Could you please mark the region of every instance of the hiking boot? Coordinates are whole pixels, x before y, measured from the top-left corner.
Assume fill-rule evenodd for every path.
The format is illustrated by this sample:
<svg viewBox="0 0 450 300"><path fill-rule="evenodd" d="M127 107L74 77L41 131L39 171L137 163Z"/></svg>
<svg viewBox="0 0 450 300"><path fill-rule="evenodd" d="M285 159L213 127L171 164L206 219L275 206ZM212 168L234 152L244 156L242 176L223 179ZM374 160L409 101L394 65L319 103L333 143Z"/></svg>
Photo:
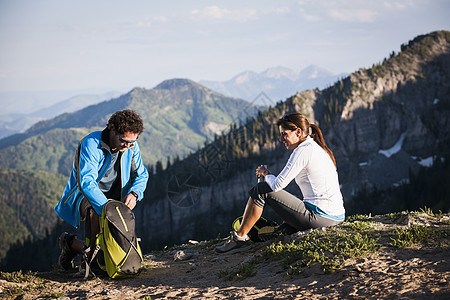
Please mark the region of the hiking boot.
<svg viewBox="0 0 450 300"><path fill-rule="evenodd" d="M59 240L59 247L61 251L60 255L58 259L58 264L65 270L69 270L73 268L74 267L73 262L74 257L78 254L70 248L70 243L75 239L75 235L67 233L68 232L64 232L60 235Z"/></svg>
<svg viewBox="0 0 450 300"><path fill-rule="evenodd" d="M236 232L231 230L230 235L222 245L216 247L216 251L220 253L224 253L229 251L235 249L245 246L249 244L250 239L247 234L243 237L238 236Z"/></svg>

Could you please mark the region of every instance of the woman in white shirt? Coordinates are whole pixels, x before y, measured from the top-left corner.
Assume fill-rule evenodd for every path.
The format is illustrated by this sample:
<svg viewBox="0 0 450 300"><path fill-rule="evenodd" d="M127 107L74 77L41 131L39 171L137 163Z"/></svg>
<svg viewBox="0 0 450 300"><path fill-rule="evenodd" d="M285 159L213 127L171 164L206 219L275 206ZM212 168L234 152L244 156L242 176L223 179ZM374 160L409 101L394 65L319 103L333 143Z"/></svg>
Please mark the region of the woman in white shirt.
<svg viewBox="0 0 450 300"><path fill-rule="evenodd" d="M249 197L240 227L237 231L232 231L230 236L223 244L215 249L219 252L225 252L242 246L249 240L248 233L262 215L264 207L267 203L284 221L283 227L290 229L294 232L309 229L336 225L345 220L345 212L342 195L340 191L335 160L332 152L326 145L321 131L317 125L309 123L304 115L297 113L286 115L277 122L280 132L280 140L288 150L294 150L284 168L278 176L272 175L269 170L261 166L256 169L256 177L265 177L265 181L258 183L249 192ZM303 200L283 190L294 178L303 195Z"/></svg>

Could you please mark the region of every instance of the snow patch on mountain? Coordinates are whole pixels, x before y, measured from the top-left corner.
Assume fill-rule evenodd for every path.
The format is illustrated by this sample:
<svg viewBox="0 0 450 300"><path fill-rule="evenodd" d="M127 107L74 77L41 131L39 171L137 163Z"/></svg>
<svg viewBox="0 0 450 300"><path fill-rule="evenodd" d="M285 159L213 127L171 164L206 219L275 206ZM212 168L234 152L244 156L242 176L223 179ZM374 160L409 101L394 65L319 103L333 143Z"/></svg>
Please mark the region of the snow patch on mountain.
<svg viewBox="0 0 450 300"><path fill-rule="evenodd" d="M403 142L406 136L407 132L403 132L405 133L402 133L399 139L394 145L394 146L388 149L384 150L379 150L378 153L379 153L386 156L388 158L397 153L401 150Z"/></svg>

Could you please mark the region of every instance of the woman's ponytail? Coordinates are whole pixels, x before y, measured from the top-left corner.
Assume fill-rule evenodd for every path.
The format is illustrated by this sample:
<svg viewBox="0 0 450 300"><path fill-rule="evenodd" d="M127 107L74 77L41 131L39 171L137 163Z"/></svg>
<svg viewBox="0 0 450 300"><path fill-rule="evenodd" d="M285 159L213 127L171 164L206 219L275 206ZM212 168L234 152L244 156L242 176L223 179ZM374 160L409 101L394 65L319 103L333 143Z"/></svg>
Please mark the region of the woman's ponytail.
<svg viewBox="0 0 450 300"><path fill-rule="evenodd" d="M322 147L329 155L336 168L336 162L333 154L331 150L327 146L325 142L321 131L319 127L314 124L310 124L306 117L299 113L293 113L291 114L285 114L282 118L278 120L277 125L282 127L286 129L294 130L298 128L310 135L318 145ZM311 128L311 133L309 133Z"/></svg>
<svg viewBox="0 0 450 300"><path fill-rule="evenodd" d="M314 139L314 141L322 147L328 154L336 167L336 162L333 153L327 146L324 140L322 133L320 129L317 125L313 124L310 124L311 132L310 136Z"/></svg>

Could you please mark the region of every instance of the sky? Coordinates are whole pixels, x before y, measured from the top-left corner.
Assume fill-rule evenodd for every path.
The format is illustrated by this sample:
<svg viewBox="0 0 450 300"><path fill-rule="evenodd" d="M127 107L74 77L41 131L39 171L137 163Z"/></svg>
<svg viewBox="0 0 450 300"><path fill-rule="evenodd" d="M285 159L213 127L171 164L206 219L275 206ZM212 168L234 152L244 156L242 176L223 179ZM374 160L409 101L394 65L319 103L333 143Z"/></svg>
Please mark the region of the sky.
<svg viewBox="0 0 450 300"><path fill-rule="evenodd" d="M0 92L96 91L127 91L135 87L152 88L164 80L175 78L188 78L195 81L206 80L225 81L246 70L261 72L271 67L282 66L297 70L316 65L337 74L352 72L380 62L394 51L398 53L401 45L418 36L438 30L450 30L450 0L343 0L327 1L315 0L283 1L251 0L201 1L89 0L0 0Z"/></svg>

